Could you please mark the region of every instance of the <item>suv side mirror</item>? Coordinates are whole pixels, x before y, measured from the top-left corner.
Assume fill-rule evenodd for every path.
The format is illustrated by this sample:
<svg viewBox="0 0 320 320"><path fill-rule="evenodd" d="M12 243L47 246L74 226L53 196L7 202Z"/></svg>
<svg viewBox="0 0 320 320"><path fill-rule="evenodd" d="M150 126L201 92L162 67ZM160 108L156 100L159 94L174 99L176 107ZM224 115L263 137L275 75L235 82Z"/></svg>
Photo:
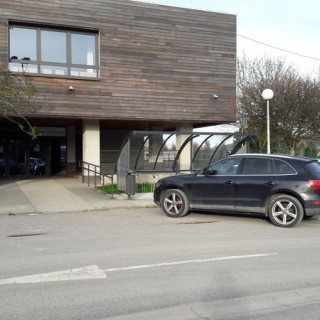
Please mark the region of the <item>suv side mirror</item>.
<svg viewBox="0 0 320 320"><path fill-rule="evenodd" d="M208 168L204 168L202 171L203 175L206 176L210 175L211 174L209 168L207 167Z"/></svg>
<svg viewBox="0 0 320 320"><path fill-rule="evenodd" d="M207 167L203 169L203 175L217 175L218 171L216 170L211 170L211 168L209 167Z"/></svg>

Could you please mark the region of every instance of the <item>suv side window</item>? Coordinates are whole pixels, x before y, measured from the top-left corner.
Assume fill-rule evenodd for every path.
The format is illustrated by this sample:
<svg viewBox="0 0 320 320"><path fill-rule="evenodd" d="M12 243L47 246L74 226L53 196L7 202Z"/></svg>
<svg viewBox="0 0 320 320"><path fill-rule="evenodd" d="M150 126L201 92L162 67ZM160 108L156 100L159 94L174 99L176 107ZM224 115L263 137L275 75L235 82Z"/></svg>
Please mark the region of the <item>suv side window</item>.
<svg viewBox="0 0 320 320"><path fill-rule="evenodd" d="M248 158L245 163L242 174L247 175L275 174L275 169L274 171L273 163L271 159L257 158Z"/></svg>
<svg viewBox="0 0 320 320"><path fill-rule="evenodd" d="M220 161L212 165L207 169L206 174L213 175L235 175L237 171L242 158L228 158Z"/></svg>
<svg viewBox="0 0 320 320"><path fill-rule="evenodd" d="M287 174L296 174L296 172L290 165L285 162L281 160L275 160L275 164L276 168L278 174L286 175Z"/></svg>
<svg viewBox="0 0 320 320"><path fill-rule="evenodd" d="M312 179L320 179L320 165L318 161L311 161L306 164L305 165L309 172L310 172Z"/></svg>

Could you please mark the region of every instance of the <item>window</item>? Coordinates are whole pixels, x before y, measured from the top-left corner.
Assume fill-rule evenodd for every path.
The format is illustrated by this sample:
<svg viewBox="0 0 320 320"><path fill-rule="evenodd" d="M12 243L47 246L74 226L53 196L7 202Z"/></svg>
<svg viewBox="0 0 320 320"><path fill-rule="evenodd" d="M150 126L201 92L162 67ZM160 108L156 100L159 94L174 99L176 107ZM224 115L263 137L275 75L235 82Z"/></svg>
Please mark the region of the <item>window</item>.
<svg viewBox="0 0 320 320"><path fill-rule="evenodd" d="M276 160L275 163L278 174L296 174L296 172L290 165L285 162L280 160Z"/></svg>
<svg viewBox="0 0 320 320"><path fill-rule="evenodd" d="M243 171L243 174L248 175L252 175L271 174L275 174L273 164L271 159L257 158L248 158L245 163Z"/></svg>
<svg viewBox="0 0 320 320"><path fill-rule="evenodd" d="M9 64L9 69L13 72L22 72L32 74L60 77L98 78L98 32L92 32L72 30L64 30L35 26L12 24L10 25Z"/></svg>
<svg viewBox="0 0 320 320"><path fill-rule="evenodd" d="M237 171L242 158L227 158L229 159L224 159L216 163L214 163L210 168L209 166L209 171L207 171L207 174L216 175L235 175Z"/></svg>

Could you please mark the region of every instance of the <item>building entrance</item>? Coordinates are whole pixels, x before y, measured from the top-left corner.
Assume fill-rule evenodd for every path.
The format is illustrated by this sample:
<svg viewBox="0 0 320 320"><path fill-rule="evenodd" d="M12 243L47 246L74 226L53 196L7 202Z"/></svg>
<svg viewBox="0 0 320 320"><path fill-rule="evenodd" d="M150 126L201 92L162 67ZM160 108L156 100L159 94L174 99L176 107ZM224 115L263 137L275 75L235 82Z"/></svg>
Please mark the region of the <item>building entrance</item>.
<svg viewBox="0 0 320 320"><path fill-rule="evenodd" d="M39 135L38 139L31 140L29 137L21 135L17 134L11 134L3 135L0 139L0 177L12 178L27 177L39 177L44 175L48 176L53 175L65 175L66 165L66 140L65 136L45 136Z"/></svg>

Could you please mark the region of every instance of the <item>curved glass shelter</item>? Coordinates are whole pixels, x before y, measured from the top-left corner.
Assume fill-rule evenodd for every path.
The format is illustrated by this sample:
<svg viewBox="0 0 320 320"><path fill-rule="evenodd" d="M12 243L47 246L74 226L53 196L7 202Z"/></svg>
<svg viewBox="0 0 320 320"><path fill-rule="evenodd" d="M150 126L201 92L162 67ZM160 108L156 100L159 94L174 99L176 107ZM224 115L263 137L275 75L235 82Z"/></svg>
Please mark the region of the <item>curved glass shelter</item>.
<svg viewBox="0 0 320 320"><path fill-rule="evenodd" d="M247 142L254 136L251 134L216 132L182 132L144 131L133 131L127 136L122 145L117 163L117 175L132 173L169 173L192 172L199 170L207 166L212 162L225 156L239 152L247 153Z"/></svg>

